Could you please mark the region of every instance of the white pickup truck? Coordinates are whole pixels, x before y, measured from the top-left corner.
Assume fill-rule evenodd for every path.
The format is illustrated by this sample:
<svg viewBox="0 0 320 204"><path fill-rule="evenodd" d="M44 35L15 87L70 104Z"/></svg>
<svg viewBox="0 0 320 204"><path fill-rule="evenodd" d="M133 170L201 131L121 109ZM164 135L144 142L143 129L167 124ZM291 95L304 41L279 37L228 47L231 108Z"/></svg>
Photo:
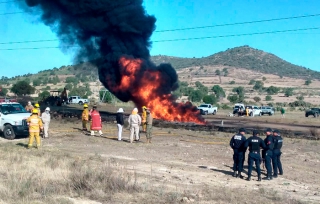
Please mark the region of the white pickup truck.
<svg viewBox="0 0 320 204"><path fill-rule="evenodd" d="M197 107L201 114L204 115L211 114L215 115L216 114L218 110L217 110L218 108L213 106L210 104L201 104L201 105Z"/></svg>
<svg viewBox="0 0 320 204"><path fill-rule="evenodd" d="M79 96L70 96L68 100L70 101L68 102L72 104L76 104L83 105L85 103L89 103L89 100L88 99L84 99Z"/></svg>
<svg viewBox="0 0 320 204"><path fill-rule="evenodd" d="M30 113L25 110L22 105L16 102L0 102L0 130L3 134L6 139L13 139L18 135L25 136L29 134L28 126L26 120L29 116L30 118Z"/></svg>

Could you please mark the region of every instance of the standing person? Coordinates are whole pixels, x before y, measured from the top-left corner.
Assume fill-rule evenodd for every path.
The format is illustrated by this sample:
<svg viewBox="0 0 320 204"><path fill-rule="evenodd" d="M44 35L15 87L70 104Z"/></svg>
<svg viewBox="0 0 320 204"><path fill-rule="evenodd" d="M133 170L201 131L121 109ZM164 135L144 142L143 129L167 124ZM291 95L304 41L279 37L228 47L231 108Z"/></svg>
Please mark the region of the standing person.
<svg viewBox="0 0 320 204"><path fill-rule="evenodd" d="M124 123L123 112L124 112L123 108L119 108L119 111L118 109L116 117L118 132L118 140L121 141L122 139L122 131Z"/></svg>
<svg viewBox="0 0 320 204"><path fill-rule="evenodd" d="M83 106L84 109L82 113L82 126L83 130L82 128L83 131L87 131L87 123L89 119L89 115L88 106L89 105L85 104Z"/></svg>
<svg viewBox="0 0 320 204"><path fill-rule="evenodd" d="M35 105L35 109L39 110L38 111L38 115L40 118L41 114L40 107L39 103L36 103Z"/></svg>
<svg viewBox="0 0 320 204"><path fill-rule="evenodd" d="M102 129L102 124L101 117L96 105L94 105L92 111L90 112L91 120L91 136L94 136L95 135L95 131L98 131L99 132L99 136L103 136Z"/></svg>
<svg viewBox="0 0 320 204"><path fill-rule="evenodd" d="M282 164L280 158L282 153L281 150L283 143L283 139L280 134L279 130L274 130L273 133L274 141L274 145L272 161L273 169L273 177L277 179L278 173L279 170L279 175L283 175L283 173Z"/></svg>
<svg viewBox="0 0 320 204"><path fill-rule="evenodd" d="M265 146L266 144L265 153L265 166L267 170L267 175L266 179L268 180L272 180L272 164L271 166L273 153L274 144L273 137L271 133L272 133L272 129L271 128L267 128L265 132L266 134L266 138L264 140Z"/></svg>
<svg viewBox="0 0 320 204"><path fill-rule="evenodd" d="M239 131L239 133L233 136L230 141L230 146L233 150L234 151L233 158L234 163L233 166L233 172L234 170L233 176L243 178L243 177L241 174L242 170L243 172L243 167L244 157L246 149L244 146L245 140L246 142L246 138L244 135L246 130L244 128L240 128Z"/></svg>
<svg viewBox="0 0 320 204"><path fill-rule="evenodd" d="M44 127L44 138L48 138L48 131L51 118L50 113L50 108L48 107L44 110L46 111L42 113L41 117Z"/></svg>
<svg viewBox="0 0 320 204"><path fill-rule="evenodd" d="M142 117L141 115L142 120L142 124L143 132L146 132L146 128L147 124L146 126L147 118L147 114L146 110L147 112L147 108L148 107L144 106L142 108Z"/></svg>
<svg viewBox="0 0 320 204"><path fill-rule="evenodd" d="M282 106L280 110L281 113L281 117L284 118L285 118L285 110Z"/></svg>
<svg viewBox="0 0 320 204"><path fill-rule="evenodd" d="M38 109L33 109L32 111L32 115L27 119L27 123L29 127L29 141L28 146L29 150L32 146L34 141L34 137L36 140L37 146L35 147L40 148L41 141L40 138L40 130L44 129L43 128L43 124L39 116L38 115Z"/></svg>
<svg viewBox="0 0 320 204"><path fill-rule="evenodd" d="M247 118L249 115L249 109L250 108L246 107L246 114Z"/></svg>
<svg viewBox="0 0 320 204"><path fill-rule="evenodd" d="M253 136L248 138L245 143L245 148L249 147L248 164L248 176L247 180L250 181L251 179L251 175L253 166L253 162L255 162L257 174L258 174L258 181L261 181L261 177L260 160L260 148L266 149L266 146L264 142L258 135L259 135L258 131L254 130L253 132Z"/></svg>
<svg viewBox="0 0 320 204"><path fill-rule="evenodd" d="M151 113L149 109L146 110L147 115L146 120L146 133L147 143L151 143L152 135L152 128L153 118Z"/></svg>
<svg viewBox="0 0 320 204"><path fill-rule="evenodd" d="M27 112L33 113L32 112L32 111L34 108L30 101L29 100L25 108Z"/></svg>
<svg viewBox="0 0 320 204"><path fill-rule="evenodd" d="M63 102L68 103L68 99L67 90L65 87L60 96L61 98L61 103L65 103Z"/></svg>
<svg viewBox="0 0 320 204"><path fill-rule="evenodd" d="M133 136L135 133L135 137L136 141L139 141L139 127L141 124L141 118L139 114L138 116L138 109L136 108L134 108L131 115L130 115L128 120L130 129L130 143L133 143Z"/></svg>

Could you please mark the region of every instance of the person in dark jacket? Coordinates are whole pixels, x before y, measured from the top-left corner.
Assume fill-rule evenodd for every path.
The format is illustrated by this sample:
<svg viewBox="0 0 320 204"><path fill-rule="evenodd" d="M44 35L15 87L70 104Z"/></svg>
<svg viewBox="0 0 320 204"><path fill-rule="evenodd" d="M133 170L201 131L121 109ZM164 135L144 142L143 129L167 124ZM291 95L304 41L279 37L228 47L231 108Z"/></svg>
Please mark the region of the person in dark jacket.
<svg viewBox="0 0 320 204"><path fill-rule="evenodd" d="M234 173L233 176L242 178L244 177L240 174L243 170L243 164L246 148L244 148L244 144L246 140L246 138L244 135L246 130L244 128L240 128L239 131L239 133L233 136L230 141L230 146L233 150L234 151L233 158L234 163L233 165L233 169Z"/></svg>
<svg viewBox="0 0 320 204"><path fill-rule="evenodd" d="M265 153L265 164L267 171L267 175L266 179L268 180L272 180L272 160L274 144L274 139L272 135L272 130L271 128L267 128L265 132L266 134L266 138L264 140L266 146Z"/></svg>
<svg viewBox="0 0 320 204"><path fill-rule="evenodd" d="M124 112L123 108L119 108L119 110L117 112L116 118L118 130L118 140L121 141L122 139L122 131L124 123L123 112Z"/></svg>
<svg viewBox="0 0 320 204"><path fill-rule="evenodd" d="M273 132L274 142L273 155L272 159L273 171L273 177L277 179L278 173L279 170L279 175L283 175L282 163L281 162L280 158L282 153L281 150L283 143L283 139L280 134L279 130L274 130Z"/></svg>
<svg viewBox="0 0 320 204"><path fill-rule="evenodd" d="M254 130L253 132L253 136L249 137L246 141L244 146L245 148L249 147L248 164L248 176L247 180L250 181L251 179L251 175L253 166L253 162L255 162L257 174L258 174L258 181L261 181L261 177L260 160L260 148L266 149L266 146L263 140L258 136L259 134L257 130Z"/></svg>

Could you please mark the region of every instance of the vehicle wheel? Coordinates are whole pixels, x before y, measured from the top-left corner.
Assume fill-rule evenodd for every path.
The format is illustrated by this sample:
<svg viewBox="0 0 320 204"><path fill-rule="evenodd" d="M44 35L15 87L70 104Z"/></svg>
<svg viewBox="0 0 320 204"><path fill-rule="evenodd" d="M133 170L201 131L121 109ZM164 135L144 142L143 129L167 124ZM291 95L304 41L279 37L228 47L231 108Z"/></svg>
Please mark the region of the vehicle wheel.
<svg viewBox="0 0 320 204"><path fill-rule="evenodd" d="M15 138L15 134L11 125L7 125L4 127L3 134L6 139L13 140Z"/></svg>
<svg viewBox="0 0 320 204"><path fill-rule="evenodd" d="M273 115L271 114L273 113L269 113L269 116Z"/></svg>
<svg viewBox="0 0 320 204"><path fill-rule="evenodd" d="M314 117L317 118L318 116L317 112L316 114L315 112Z"/></svg>
<svg viewBox="0 0 320 204"><path fill-rule="evenodd" d="M264 115L264 113L261 113L261 115Z"/></svg>
<svg viewBox="0 0 320 204"><path fill-rule="evenodd" d="M216 115L216 111L213 111L213 115Z"/></svg>
<svg viewBox="0 0 320 204"><path fill-rule="evenodd" d="M310 115L306 114L305 117L308 117Z"/></svg>
<svg viewBox="0 0 320 204"><path fill-rule="evenodd" d="M83 102L81 101L79 101L79 105L83 105Z"/></svg>
<svg viewBox="0 0 320 204"><path fill-rule="evenodd" d="M206 111L205 110L204 115L207 115L209 113Z"/></svg>

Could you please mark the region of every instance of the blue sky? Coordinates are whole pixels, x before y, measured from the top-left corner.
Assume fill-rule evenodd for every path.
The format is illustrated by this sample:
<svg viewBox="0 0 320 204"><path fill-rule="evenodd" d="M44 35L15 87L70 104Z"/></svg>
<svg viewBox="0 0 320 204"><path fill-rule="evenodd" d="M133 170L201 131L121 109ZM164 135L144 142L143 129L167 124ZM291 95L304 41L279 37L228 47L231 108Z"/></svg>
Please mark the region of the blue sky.
<svg viewBox="0 0 320 204"><path fill-rule="evenodd" d="M216 0L145 0L144 3L147 13L156 17L157 31L172 29L193 27L261 20L315 14L320 14L320 0L314 0ZM294 64L301 65L320 72L320 40L318 40L320 34L320 30L301 31L284 33L207 39L169 42L154 42L151 49L151 55L167 55L183 57L204 57L237 46L248 45L252 47L272 53ZM7 51L2 49L13 48L11 49L30 47L52 47L59 46L58 42L50 42L19 44L1 44L1 43L21 41L56 39L56 35L51 32L50 28L45 26L34 17L24 14L1 15L1 14L22 11L13 3L1 3L8 0L0 0L0 56L1 66L0 76L12 76L30 73L35 73L41 70L72 64L73 52L65 53L58 49L20 50ZM320 27L320 16L314 17L241 25L219 27L172 32L155 32L152 37L152 41L187 38L216 36L271 31Z"/></svg>

